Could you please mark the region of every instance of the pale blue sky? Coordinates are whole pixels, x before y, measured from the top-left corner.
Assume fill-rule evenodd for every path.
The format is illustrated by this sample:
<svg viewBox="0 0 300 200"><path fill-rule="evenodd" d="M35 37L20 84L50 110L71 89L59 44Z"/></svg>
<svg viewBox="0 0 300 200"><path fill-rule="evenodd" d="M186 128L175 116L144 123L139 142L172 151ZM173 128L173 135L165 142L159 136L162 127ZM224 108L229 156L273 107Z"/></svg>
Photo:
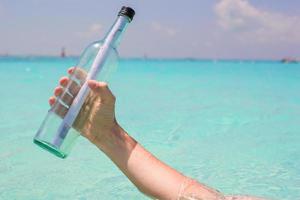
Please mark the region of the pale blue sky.
<svg viewBox="0 0 300 200"><path fill-rule="evenodd" d="M16 0L0 0L0 54L35 55L58 55L62 46L65 46L68 54L79 54L89 42L102 38L113 22L119 9L123 5L132 6L136 11L136 16L123 38L120 49L120 55L124 57L140 57L145 55L149 57L186 58L184 57L203 58L272 59L278 59L288 56L300 58L300 1L296 0L199 0L188 0L184 1L174 0L163 1L159 0L134 0L130 1L108 0L28 0L24 1Z"/></svg>

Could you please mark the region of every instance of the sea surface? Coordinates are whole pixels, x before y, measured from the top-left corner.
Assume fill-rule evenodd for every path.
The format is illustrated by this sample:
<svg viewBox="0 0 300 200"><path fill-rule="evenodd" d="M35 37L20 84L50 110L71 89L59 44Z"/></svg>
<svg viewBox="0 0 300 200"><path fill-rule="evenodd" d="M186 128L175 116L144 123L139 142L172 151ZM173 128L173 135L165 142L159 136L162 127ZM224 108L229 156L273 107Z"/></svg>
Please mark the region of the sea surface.
<svg viewBox="0 0 300 200"><path fill-rule="evenodd" d="M278 62L264 61L158 60L122 59L117 70L110 78L109 84L117 99L116 112L119 123L137 140L159 158L183 173L227 194L247 194L265 197L276 200L300 200L300 64L282 64ZM0 58L0 172L0 199L7 200L20 199L24 200L41 199L45 200L62 199L83 200L146 199L113 164L107 157L84 138L80 137L68 159L60 159L33 144L32 139L46 114L49 108L48 101L60 77L66 74L66 70L77 63L77 58L64 59L43 57L19 58L9 58Z"/></svg>

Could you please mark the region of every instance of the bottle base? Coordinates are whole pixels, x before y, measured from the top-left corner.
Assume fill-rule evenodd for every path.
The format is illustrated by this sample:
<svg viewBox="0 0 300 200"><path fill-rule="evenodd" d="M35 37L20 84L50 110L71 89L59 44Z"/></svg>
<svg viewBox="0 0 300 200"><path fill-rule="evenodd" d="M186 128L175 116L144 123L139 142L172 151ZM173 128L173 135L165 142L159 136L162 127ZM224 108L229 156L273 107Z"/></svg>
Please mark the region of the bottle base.
<svg viewBox="0 0 300 200"><path fill-rule="evenodd" d="M63 159L67 157L67 154L63 153L56 148L56 147L49 143L45 141L37 140L39 139L34 139L33 142L37 145L51 153Z"/></svg>

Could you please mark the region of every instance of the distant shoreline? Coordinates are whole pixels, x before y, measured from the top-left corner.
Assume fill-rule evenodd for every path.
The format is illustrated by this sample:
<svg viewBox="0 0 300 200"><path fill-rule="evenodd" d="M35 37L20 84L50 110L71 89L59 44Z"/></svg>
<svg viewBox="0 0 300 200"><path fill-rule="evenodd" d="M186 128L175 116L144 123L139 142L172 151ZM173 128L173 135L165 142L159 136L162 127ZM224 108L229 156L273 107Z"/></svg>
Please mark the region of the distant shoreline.
<svg viewBox="0 0 300 200"><path fill-rule="evenodd" d="M124 61L129 60L137 60L145 61L143 60L156 61L197 61L218 62L281 62L282 59L259 59L261 58L255 59L238 59L234 58L230 59L226 59L222 58L223 59L203 58L188 58L190 57L184 58L168 58L170 57L163 58L147 57L149 58L137 57L120 57L120 60ZM63 58L59 56L45 55L0 55L0 59L9 59L7 60L14 59L26 60L47 59L51 59L66 60L79 59L80 55L74 55L68 56Z"/></svg>

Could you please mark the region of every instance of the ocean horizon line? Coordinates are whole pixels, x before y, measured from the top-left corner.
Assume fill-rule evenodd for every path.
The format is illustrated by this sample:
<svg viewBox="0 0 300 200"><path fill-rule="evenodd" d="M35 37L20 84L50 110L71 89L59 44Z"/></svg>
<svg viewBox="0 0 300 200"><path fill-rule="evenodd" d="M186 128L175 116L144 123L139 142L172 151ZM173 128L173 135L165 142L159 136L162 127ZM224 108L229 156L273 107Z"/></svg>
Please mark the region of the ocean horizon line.
<svg viewBox="0 0 300 200"><path fill-rule="evenodd" d="M279 62L283 59L265 58L253 58L255 59L249 58L216 58L186 57L178 57L174 58L168 57L119 57L119 59L124 61L129 60L139 60L160 61L168 61L172 60L177 61L183 60L181 61L201 61L222 62L228 62L232 61L237 62ZM63 57L56 55L1 55L0 53L0 59L27 59L31 60L40 59L69 59L79 59L81 55L71 55L64 57Z"/></svg>

